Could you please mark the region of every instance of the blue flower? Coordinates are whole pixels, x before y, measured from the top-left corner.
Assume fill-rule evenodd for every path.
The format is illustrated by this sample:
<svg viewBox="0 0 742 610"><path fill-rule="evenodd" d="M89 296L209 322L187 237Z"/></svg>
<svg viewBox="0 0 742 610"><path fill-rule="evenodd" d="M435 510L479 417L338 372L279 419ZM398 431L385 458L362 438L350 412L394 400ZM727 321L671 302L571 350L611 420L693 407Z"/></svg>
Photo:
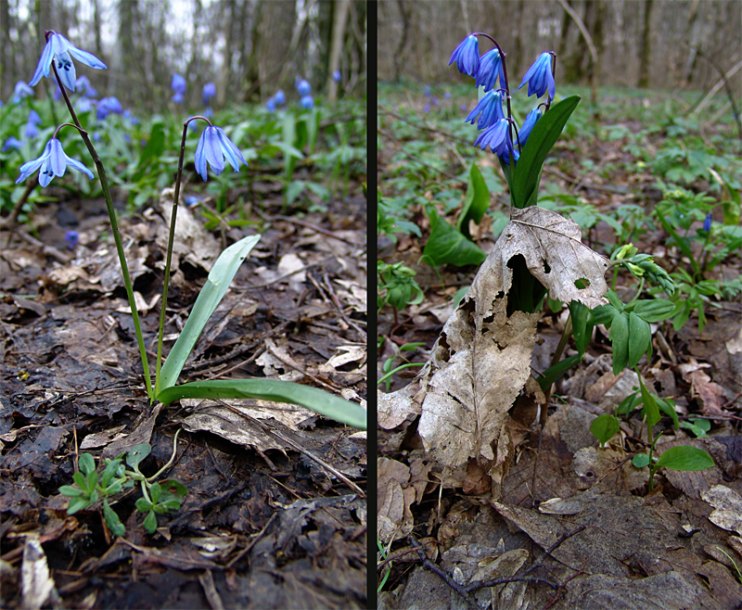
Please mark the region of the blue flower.
<svg viewBox="0 0 742 610"><path fill-rule="evenodd" d="M705 218L703 225L703 230L708 233L711 229L712 225L712 213L708 213Z"/></svg>
<svg viewBox="0 0 742 610"><path fill-rule="evenodd" d="M432 95L432 90L430 86L431 85L425 85L424 90L423 92L425 97L431 97Z"/></svg>
<svg viewBox="0 0 742 610"><path fill-rule="evenodd" d="M342 75L341 77L341 73L339 70L335 70L332 75L332 80L337 83L341 82Z"/></svg>
<svg viewBox="0 0 742 610"><path fill-rule="evenodd" d="M484 87L485 92L494 89L498 78L499 78L501 88L507 88L503 65L501 55L496 47L486 53L480 58L479 69L476 76L476 85Z"/></svg>
<svg viewBox="0 0 742 610"><path fill-rule="evenodd" d="M18 81L15 86L12 100L15 104L19 102L23 99L32 95L33 95L33 89L23 81Z"/></svg>
<svg viewBox="0 0 742 610"><path fill-rule="evenodd" d="M54 61L61 81L69 91L75 91L76 83L76 73L72 58L94 69L107 69L106 65L95 56L72 45L63 35L50 30L47 34L47 42L39 61L33 77L29 85L34 86L44 77L48 77L51 69L52 61Z"/></svg>
<svg viewBox="0 0 742 610"><path fill-rule="evenodd" d="M176 104L183 104L184 100L184 94L179 92L176 92L171 99L172 102Z"/></svg>
<svg viewBox="0 0 742 610"><path fill-rule="evenodd" d="M286 100L284 91L280 89L274 94L273 99L276 105L283 105Z"/></svg>
<svg viewBox="0 0 742 610"><path fill-rule="evenodd" d="M39 133L39 129L34 123L29 120L29 121L26 125L24 132L24 137L28 139L33 139L37 137Z"/></svg>
<svg viewBox="0 0 742 610"><path fill-rule="evenodd" d="M109 114L123 114L123 108L119 100L115 97L106 97L99 101L96 115L99 120L104 120Z"/></svg>
<svg viewBox="0 0 742 610"><path fill-rule="evenodd" d="M540 98L548 89L550 98L553 99L555 95L555 83L552 71L552 54L548 52L543 52L537 59L525 74L522 82L518 88L522 88L528 82L528 96L535 94Z"/></svg>
<svg viewBox="0 0 742 610"><path fill-rule="evenodd" d="M224 169L225 157L237 173L241 164L247 165L241 152L229 139L221 128L211 125L204 129L199 140L195 156L195 168L204 181L208 180L207 161L215 174L219 175Z"/></svg>
<svg viewBox="0 0 742 610"><path fill-rule="evenodd" d="M525 119L521 128L518 133L520 143L521 147L525 145L527 139L536 123L542 117L540 109L536 107L529 112Z"/></svg>
<svg viewBox="0 0 742 610"><path fill-rule="evenodd" d="M186 81L184 77L179 74L175 73L172 75L171 86L172 91L176 94L179 93L184 94L186 90Z"/></svg>
<svg viewBox="0 0 742 610"><path fill-rule="evenodd" d="M510 135L510 125L507 119L502 118L480 133L474 144L484 150L488 148L499 156L509 159L509 155L515 153Z"/></svg>
<svg viewBox="0 0 742 610"><path fill-rule="evenodd" d="M37 126L41 125L42 121L40 117L36 111L32 109L29 111L28 122L29 123Z"/></svg>
<svg viewBox="0 0 742 610"><path fill-rule="evenodd" d="M466 118L466 122L474 123L478 116L479 118L477 125L478 129L485 129L491 126L500 120L505 118L502 105L502 97L499 91L489 91L481 98L475 107Z"/></svg>
<svg viewBox="0 0 742 610"><path fill-rule="evenodd" d="M296 82L296 87L297 91L301 97L305 97L311 95L311 85L305 79L299 78Z"/></svg>
<svg viewBox="0 0 742 610"><path fill-rule="evenodd" d="M312 109L314 106L314 101L311 95L306 95L301 98L300 103L301 107L308 110L308 109Z"/></svg>
<svg viewBox="0 0 742 610"><path fill-rule="evenodd" d="M477 36L469 35L453 50L448 66L455 62L460 72L476 78L479 67L480 61L478 46L478 41Z"/></svg>
<svg viewBox="0 0 742 610"><path fill-rule="evenodd" d="M86 98L93 98L97 97L98 93L92 86L87 76L84 75L79 77L76 81L76 89Z"/></svg>
<svg viewBox="0 0 742 610"><path fill-rule="evenodd" d="M423 107L423 112L428 113L431 111L431 106L429 102L426 102Z"/></svg>
<svg viewBox="0 0 742 610"><path fill-rule="evenodd" d="M76 106L76 110L78 114L83 114L90 111L93 106L93 100L87 97L83 97L78 100Z"/></svg>
<svg viewBox="0 0 742 610"><path fill-rule="evenodd" d="M46 187L55 176L63 176L68 165L74 169L83 173L93 180L94 176L80 161L68 157L64 152L61 144L58 139L52 138L47 144L42 155L38 158L23 164L20 169L20 174L15 184L21 183L26 180L30 175L39 170L39 182L42 187Z"/></svg>
<svg viewBox="0 0 742 610"><path fill-rule="evenodd" d="M269 98L266 103L266 108L270 113L275 112L276 108L276 103L275 98Z"/></svg>
<svg viewBox="0 0 742 610"><path fill-rule="evenodd" d="M5 141L2 148L2 152L7 152L11 150L20 150L21 146L22 146L22 142L10 135Z"/></svg>
<svg viewBox="0 0 742 610"><path fill-rule="evenodd" d="M216 95L216 86L214 82L210 82L203 85L202 96L203 104L208 107L211 101Z"/></svg>
<svg viewBox="0 0 742 610"><path fill-rule="evenodd" d="M78 245L79 241L79 233L74 230L68 230L65 234L65 242L68 249L72 250Z"/></svg>

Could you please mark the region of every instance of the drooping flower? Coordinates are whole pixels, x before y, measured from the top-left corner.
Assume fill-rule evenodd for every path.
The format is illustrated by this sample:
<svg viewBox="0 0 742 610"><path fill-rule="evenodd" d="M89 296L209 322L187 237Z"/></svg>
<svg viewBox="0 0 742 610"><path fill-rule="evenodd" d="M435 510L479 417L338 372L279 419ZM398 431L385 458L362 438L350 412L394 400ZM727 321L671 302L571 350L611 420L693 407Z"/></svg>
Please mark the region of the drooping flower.
<svg viewBox="0 0 742 610"><path fill-rule="evenodd" d="M24 131L24 137L28 139L33 139L37 137L39 133L39 130L36 124L29 120L26 125Z"/></svg>
<svg viewBox="0 0 742 610"><path fill-rule="evenodd" d="M92 110L93 106L93 100L86 97L82 97L77 101L76 106L76 110L78 114L83 114L88 112Z"/></svg>
<svg viewBox="0 0 742 610"><path fill-rule="evenodd" d="M500 120L504 118L504 114L502 104L502 97L499 91L488 91L481 99L465 120L473 125L479 116L477 124L478 129L485 129L491 126Z"/></svg>
<svg viewBox="0 0 742 610"><path fill-rule="evenodd" d="M296 82L296 89L299 94L302 98L311 95L311 86L308 81L302 78L298 78Z"/></svg>
<svg viewBox="0 0 742 610"><path fill-rule="evenodd" d="M424 90L423 89L424 96L428 98L432 96L432 89L430 85L425 85Z"/></svg>
<svg viewBox="0 0 742 610"><path fill-rule="evenodd" d="M275 98L269 98L266 102L266 108L270 113L275 112L276 108L276 103Z"/></svg>
<svg viewBox="0 0 742 610"><path fill-rule="evenodd" d="M214 82L210 82L203 85L202 96L202 101L205 106L209 106L210 102L216 95L216 86Z"/></svg>
<svg viewBox="0 0 742 610"><path fill-rule="evenodd" d="M93 98L97 97L98 93L92 86L87 76L84 75L79 77L76 81L76 88L80 93L80 94L86 98Z"/></svg>
<svg viewBox="0 0 742 610"><path fill-rule="evenodd" d="M273 99L275 103L275 104L279 106L284 104L286 100L284 91L280 89L274 94Z"/></svg>
<svg viewBox="0 0 742 610"><path fill-rule="evenodd" d="M68 157L65 153L58 139L53 138L47 143L42 155L38 158L23 164L20 169L20 174L15 184L23 182L32 174L39 170L39 182L42 187L46 187L55 176L63 176L68 165L72 168L85 174L92 180L94 177L93 173L78 160Z"/></svg>
<svg viewBox="0 0 742 610"><path fill-rule="evenodd" d="M478 41L477 36L469 35L455 48L451 55L448 66L455 62L459 71L460 72L476 78L480 64L480 60L478 46Z"/></svg>
<svg viewBox="0 0 742 610"><path fill-rule="evenodd" d="M476 77L476 85L484 87L485 92L495 88L496 83L499 78L501 88L507 88L503 65L501 56L497 48L493 48L481 57Z"/></svg>
<svg viewBox="0 0 742 610"><path fill-rule="evenodd" d="M2 152L7 152L11 150L20 150L21 146L22 146L22 142L10 135L5 141L2 148Z"/></svg>
<svg viewBox="0 0 742 610"><path fill-rule="evenodd" d="M76 83L76 73L72 58L94 69L107 69L106 65L95 56L72 45L63 35L51 31L47 33L47 41L32 79L28 85L34 86L44 77L48 77L50 72L53 60L61 81L69 91L75 91Z"/></svg>
<svg viewBox="0 0 742 610"><path fill-rule="evenodd" d="M68 230L65 234L65 242L68 249L72 250L78 245L79 241L79 233L75 230Z"/></svg>
<svg viewBox="0 0 742 610"><path fill-rule="evenodd" d="M334 70L332 76L332 80L337 83L340 83L342 77L341 74L342 73L338 70Z"/></svg>
<svg viewBox="0 0 742 610"><path fill-rule="evenodd" d="M237 173L241 164L247 165L242 153L229 139L221 128L211 125L205 128L200 137L195 155L195 168L204 181L208 180L207 162L211 167L214 173L218 175L223 171L225 158Z"/></svg>
<svg viewBox="0 0 742 610"><path fill-rule="evenodd" d="M98 103L97 111L96 115L99 120L104 120L109 114L123 114L123 108L120 102L117 98L112 96L104 98Z"/></svg>
<svg viewBox="0 0 742 610"><path fill-rule="evenodd" d="M521 147L523 147L537 121L541 118L542 115L540 110L537 106L529 112L524 121L523 124L518 133L519 140Z"/></svg>
<svg viewBox="0 0 742 610"><path fill-rule="evenodd" d="M306 95L301 98L300 103L301 107L308 110L313 108L314 106L314 101L311 95Z"/></svg>
<svg viewBox="0 0 742 610"><path fill-rule="evenodd" d="M176 73L172 75L171 88L174 94L171 100L176 104L181 104L184 102L186 89L186 81L184 77Z"/></svg>
<svg viewBox="0 0 742 610"><path fill-rule="evenodd" d="M15 104L21 101L21 100L25 98L33 95L33 89L23 81L18 81L15 86L12 100Z"/></svg>
<svg viewBox="0 0 742 610"><path fill-rule="evenodd" d="M537 59L528 70L524 76L522 82L518 88L522 88L528 82L528 96L535 94L540 98L548 90L550 98L553 99L555 95L555 83L552 71L552 53L548 52L543 52Z"/></svg>
<svg viewBox="0 0 742 610"><path fill-rule="evenodd" d="M29 111L28 122L29 123L37 126L41 125L42 121L40 117L36 111L32 109Z"/></svg>
<svg viewBox="0 0 742 610"><path fill-rule="evenodd" d="M711 229L712 225L712 213L709 212L706 216L703 225L703 230L708 233Z"/></svg>
<svg viewBox="0 0 742 610"><path fill-rule="evenodd" d="M514 155L514 150L510 135L510 125L508 119L502 118L480 133L474 144L484 150L488 148L499 156L509 159L509 155Z"/></svg>

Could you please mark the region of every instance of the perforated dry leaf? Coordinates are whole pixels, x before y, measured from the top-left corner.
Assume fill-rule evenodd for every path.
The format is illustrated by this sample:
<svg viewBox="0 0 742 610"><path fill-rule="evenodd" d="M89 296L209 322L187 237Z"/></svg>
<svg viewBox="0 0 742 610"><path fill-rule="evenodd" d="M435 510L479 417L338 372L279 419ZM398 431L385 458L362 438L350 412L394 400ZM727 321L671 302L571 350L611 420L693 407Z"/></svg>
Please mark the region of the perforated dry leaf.
<svg viewBox="0 0 742 610"><path fill-rule="evenodd" d="M537 207L516 212L476 275L468 294L446 324L433 352L431 360L415 382L415 386L380 399L384 426L401 421L397 414L409 414L416 410L415 402L422 404L418 430L426 449L440 465L447 467L449 474L448 484L461 483L463 467L472 459L484 464L493 480L493 492L496 497L504 471L519 436L514 430L508 412L531 374L531 356L536 337L536 326L541 314L515 311L508 315L507 298L513 279L513 271L508 264L515 256L522 256L531 274L539 280L554 298L567 302L578 300L590 307L601 304L607 288L603 275L608 265L605 259L580 242L580 232L577 225L555 213Z"/></svg>
<svg viewBox="0 0 742 610"><path fill-rule="evenodd" d="M409 467L395 460L384 458L379 458L377 464L378 494L377 506L378 526L378 536L384 543L405 537L411 532L414 522L410 506L415 501L416 495L415 487L410 484L411 475Z"/></svg>

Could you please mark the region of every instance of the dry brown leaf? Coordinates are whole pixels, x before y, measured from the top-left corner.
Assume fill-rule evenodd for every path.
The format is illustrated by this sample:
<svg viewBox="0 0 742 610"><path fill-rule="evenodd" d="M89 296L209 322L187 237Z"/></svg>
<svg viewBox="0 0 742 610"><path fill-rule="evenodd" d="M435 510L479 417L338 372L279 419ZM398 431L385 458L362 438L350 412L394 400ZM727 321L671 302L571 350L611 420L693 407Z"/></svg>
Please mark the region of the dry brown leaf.
<svg viewBox="0 0 742 610"><path fill-rule="evenodd" d="M723 529L734 532L739 535L742 535L742 497L735 491L723 485L716 485L701 494L702 499L715 508L708 517L711 522Z"/></svg>
<svg viewBox="0 0 742 610"><path fill-rule="evenodd" d="M412 531L414 519L409 506L415 501L416 495L415 488L410 485L410 471L409 467L395 460L381 457L377 462L377 479L378 491L377 510L378 522L377 535L384 544L405 537Z"/></svg>
<svg viewBox="0 0 742 610"><path fill-rule="evenodd" d="M22 605L25 610L38 610L45 604L54 591L55 583L50 574L46 556L38 536L28 535L23 550L23 561L21 571Z"/></svg>
<svg viewBox="0 0 742 610"><path fill-rule="evenodd" d="M702 404L701 414L708 416L717 416L723 414L724 396L724 389L718 384L712 381L710 377L702 370L698 370L690 373L691 391L692 395L696 396Z"/></svg>

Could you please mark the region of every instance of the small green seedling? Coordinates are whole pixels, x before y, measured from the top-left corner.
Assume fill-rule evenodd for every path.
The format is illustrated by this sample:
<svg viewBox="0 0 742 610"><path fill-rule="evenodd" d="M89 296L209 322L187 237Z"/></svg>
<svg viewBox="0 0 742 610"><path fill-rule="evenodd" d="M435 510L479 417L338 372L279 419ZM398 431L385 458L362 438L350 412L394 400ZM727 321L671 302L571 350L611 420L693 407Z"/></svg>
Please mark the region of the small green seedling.
<svg viewBox="0 0 742 610"><path fill-rule="evenodd" d="M153 476L149 477L140 472L139 465L151 452L151 446L145 443L134 446L126 454L124 465L124 454L113 459L106 459L103 470L98 474L93 456L87 453L81 454L79 458L79 470L73 474L74 485L64 485L59 488L59 492L70 499L67 511L69 515L91 508L102 502L103 516L106 524L115 537L125 536L126 530L118 515L109 502L112 497L132 488L139 482L143 496L136 501L136 507L138 511L146 514L143 524L145 530L152 535L157 529L157 515L162 515L179 510L188 490L182 483L171 479L155 482L158 477L173 464L176 455L178 431L174 439L173 453L170 460Z"/></svg>

